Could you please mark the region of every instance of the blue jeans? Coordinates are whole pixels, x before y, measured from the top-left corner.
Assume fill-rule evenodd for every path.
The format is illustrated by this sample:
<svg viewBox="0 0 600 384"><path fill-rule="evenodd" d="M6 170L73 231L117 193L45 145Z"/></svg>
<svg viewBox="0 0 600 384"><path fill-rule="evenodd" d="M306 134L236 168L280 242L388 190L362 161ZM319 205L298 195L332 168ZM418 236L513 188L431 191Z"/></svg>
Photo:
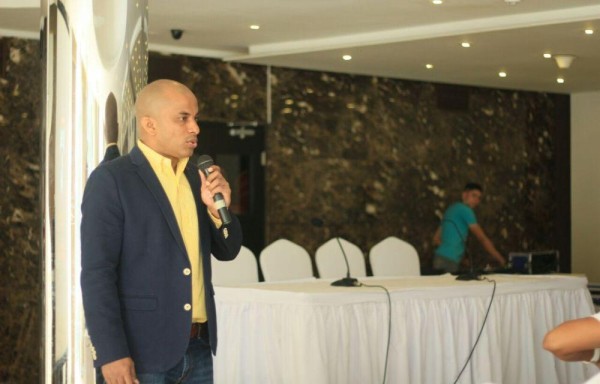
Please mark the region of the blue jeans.
<svg viewBox="0 0 600 384"><path fill-rule="evenodd" d="M195 339L191 339L187 351L177 365L165 372L155 373L138 373L137 378L141 384L213 384L213 366L211 349L208 340L202 337ZM97 378L97 383L104 383L100 373ZM100 368L96 371L100 372Z"/></svg>

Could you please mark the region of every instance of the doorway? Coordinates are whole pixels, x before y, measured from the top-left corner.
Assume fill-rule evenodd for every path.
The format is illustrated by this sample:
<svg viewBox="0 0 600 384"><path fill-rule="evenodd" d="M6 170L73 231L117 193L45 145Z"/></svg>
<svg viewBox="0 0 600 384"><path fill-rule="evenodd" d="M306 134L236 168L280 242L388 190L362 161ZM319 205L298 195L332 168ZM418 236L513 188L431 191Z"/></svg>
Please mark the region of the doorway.
<svg viewBox="0 0 600 384"><path fill-rule="evenodd" d="M195 151L196 155L206 154L212 157L215 163L220 166L232 190L230 211L238 217L243 231L243 245L250 249L258 257L264 246L265 206L264 189L264 134L265 126L254 123L224 123L204 121L199 121L200 133L198 137L198 146Z"/></svg>

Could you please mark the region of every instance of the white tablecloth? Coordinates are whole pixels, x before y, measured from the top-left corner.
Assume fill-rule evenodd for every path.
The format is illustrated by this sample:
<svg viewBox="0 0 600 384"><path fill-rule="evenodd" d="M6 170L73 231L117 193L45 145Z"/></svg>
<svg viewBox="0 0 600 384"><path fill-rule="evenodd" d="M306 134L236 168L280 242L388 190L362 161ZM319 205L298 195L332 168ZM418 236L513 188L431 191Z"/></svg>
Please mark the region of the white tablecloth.
<svg viewBox="0 0 600 384"><path fill-rule="evenodd" d="M304 282L282 283L263 283L239 287L215 287L218 319L218 352L214 362L216 384L234 383L287 384L382 383L388 333L388 305L386 293L380 288L358 287L349 288L329 286L330 281L315 280ZM581 363L563 363L541 348L545 333L565 320L587 316L594 313L586 278L565 275L529 276L491 275L497 282L497 289L485 327L469 364L461 376L459 383L551 384L582 383L599 371L595 367ZM392 324L386 383L419 384L453 383L464 364L481 328L494 286L486 281L461 282L448 275L440 276L385 279L372 277L359 279L362 283L383 285L390 291Z"/></svg>

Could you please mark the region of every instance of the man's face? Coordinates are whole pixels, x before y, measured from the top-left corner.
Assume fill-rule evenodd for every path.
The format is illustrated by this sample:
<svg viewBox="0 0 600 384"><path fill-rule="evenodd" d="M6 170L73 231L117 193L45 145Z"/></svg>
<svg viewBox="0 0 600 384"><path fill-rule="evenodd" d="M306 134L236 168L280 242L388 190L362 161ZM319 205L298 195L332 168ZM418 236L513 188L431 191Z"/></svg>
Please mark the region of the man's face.
<svg viewBox="0 0 600 384"><path fill-rule="evenodd" d="M462 197L463 203L467 205L473 209L478 206L481 201L482 196L482 192L476 189L474 190L464 191L462 195Z"/></svg>
<svg viewBox="0 0 600 384"><path fill-rule="evenodd" d="M191 92L169 92L168 97L162 104L155 115L156 133L156 142L157 146L156 151L174 161L191 156L197 146L197 139L200 129L196 121L196 116L198 112L197 100Z"/></svg>

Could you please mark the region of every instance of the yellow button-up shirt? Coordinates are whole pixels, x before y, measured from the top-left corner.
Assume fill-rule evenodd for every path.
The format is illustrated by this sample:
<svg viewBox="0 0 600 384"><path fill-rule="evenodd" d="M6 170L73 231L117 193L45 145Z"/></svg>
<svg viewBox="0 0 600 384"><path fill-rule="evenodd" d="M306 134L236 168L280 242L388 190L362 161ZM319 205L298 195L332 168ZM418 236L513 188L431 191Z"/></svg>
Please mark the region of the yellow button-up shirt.
<svg viewBox="0 0 600 384"><path fill-rule="evenodd" d="M189 158L180 159L175 170L173 170L171 159L163 156L138 140L137 145L147 159L158 178L170 202L184 242L191 266L192 290L192 322L203 322L207 321L203 275L200 247L200 236L198 218L193 192L187 179L183 173Z"/></svg>

